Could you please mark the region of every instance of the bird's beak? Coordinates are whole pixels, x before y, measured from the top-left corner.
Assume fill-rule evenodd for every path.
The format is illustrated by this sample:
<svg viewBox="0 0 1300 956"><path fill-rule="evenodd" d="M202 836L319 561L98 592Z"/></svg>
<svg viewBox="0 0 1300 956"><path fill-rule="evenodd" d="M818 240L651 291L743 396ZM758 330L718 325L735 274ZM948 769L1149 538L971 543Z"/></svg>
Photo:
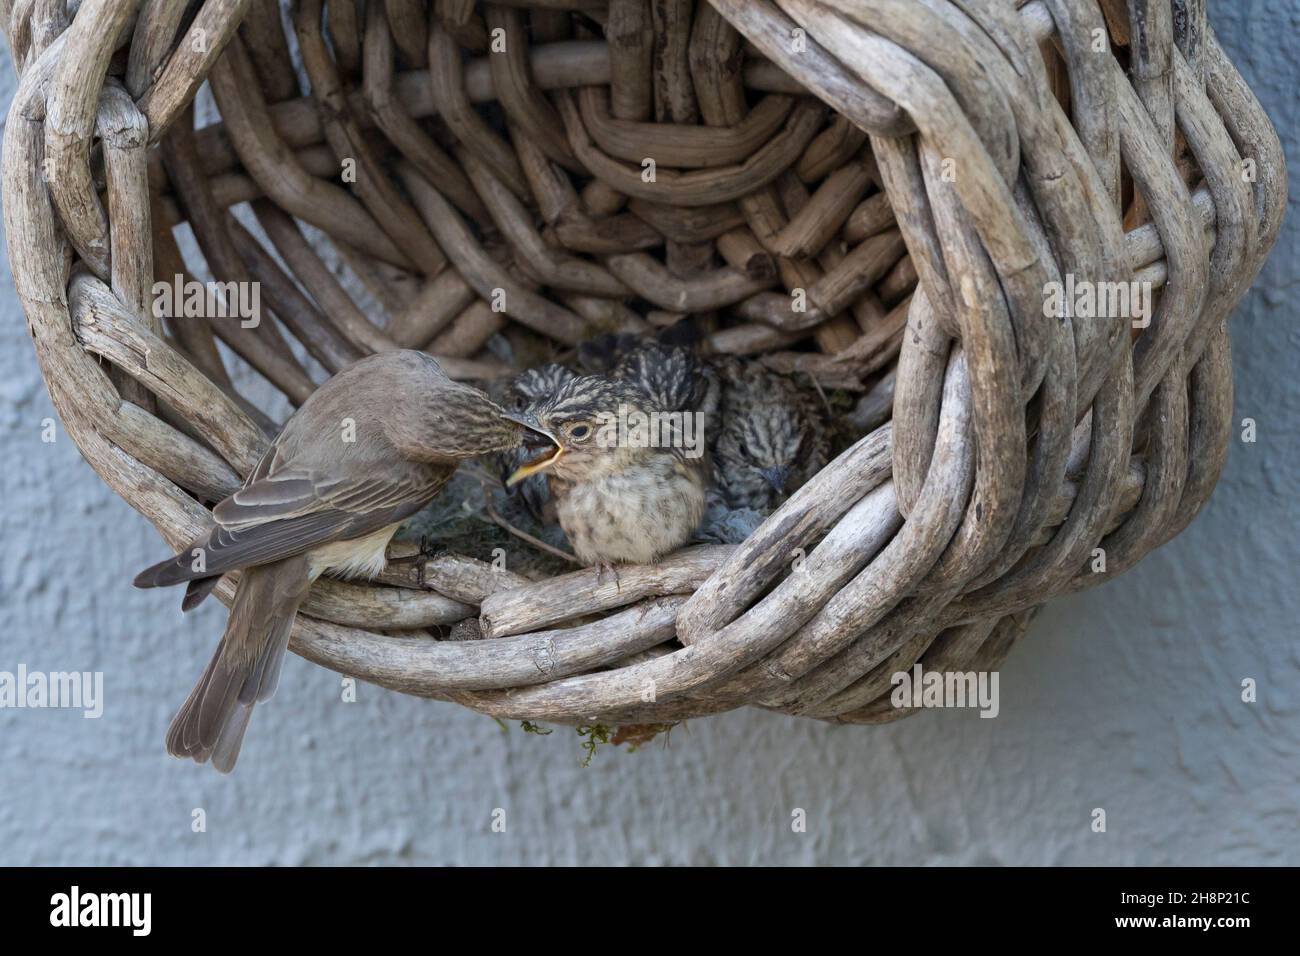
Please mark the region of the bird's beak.
<svg viewBox="0 0 1300 956"><path fill-rule="evenodd" d="M779 493L784 495L789 474L789 469L786 467L773 467L769 468L760 469L760 473L773 489Z"/></svg>
<svg viewBox="0 0 1300 956"><path fill-rule="evenodd" d="M527 449L541 449L538 453L531 457L506 480L507 487L513 486L533 474L543 471L556 463L564 453L564 449L558 439L529 416L509 416L525 426L523 443Z"/></svg>
<svg viewBox="0 0 1300 956"><path fill-rule="evenodd" d="M537 422L530 413L517 413L500 409L500 414L506 419L521 425L527 430L532 431L538 431L539 427Z"/></svg>

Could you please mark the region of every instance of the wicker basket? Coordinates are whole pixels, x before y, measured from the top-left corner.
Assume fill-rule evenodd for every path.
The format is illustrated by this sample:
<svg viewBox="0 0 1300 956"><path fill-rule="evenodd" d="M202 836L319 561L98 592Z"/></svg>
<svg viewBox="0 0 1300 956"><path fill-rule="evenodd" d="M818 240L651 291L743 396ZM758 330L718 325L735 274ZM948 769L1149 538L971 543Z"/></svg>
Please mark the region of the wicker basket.
<svg viewBox="0 0 1300 956"><path fill-rule="evenodd" d="M193 539L258 458L275 426L234 389L214 342L220 340L297 404L315 387L285 335L330 371L371 350L426 347L462 378L495 374L486 340L513 322L568 346L600 330L710 314L708 348L859 383L892 418L828 465L739 546L698 547L602 582L589 570L531 583L470 557L401 555L374 586L320 581L298 619L292 649L318 664L407 693L450 700L497 716L559 722L667 723L748 704L845 723L883 722L909 713L888 699L897 670L995 669L1044 599L1105 581L1183 529L1212 492L1230 439L1231 383L1226 320L1274 243L1287 197L1282 151L1267 118L1206 25L1203 0L708 0L299 1L282 21L276 0L84 0L69 22L64 0L0 0L20 82L4 136L4 207L12 269L48 389L67 429L97 473L178 548ZM249 329L232 320L154 317L153 281L187 273L171 227L187 221L217 282L255 282L273 320ZM1135 330L1128 316L1045 318L1045 292L1056 283L1148 283L1157 291L1149 325ZM335 256L366 284L385 315L364 314L326 262ZM196 131L192 101L206 79L222 119ZM476 640L437 640L430 627L477 619ZM228 210L248 202L260 228L245 227Z"/></svg>

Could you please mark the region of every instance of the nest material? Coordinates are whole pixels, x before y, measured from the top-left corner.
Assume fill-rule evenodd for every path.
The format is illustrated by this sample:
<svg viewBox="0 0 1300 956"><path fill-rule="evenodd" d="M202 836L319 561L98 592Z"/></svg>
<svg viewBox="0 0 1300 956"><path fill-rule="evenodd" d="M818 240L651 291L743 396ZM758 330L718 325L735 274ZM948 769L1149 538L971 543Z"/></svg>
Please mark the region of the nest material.
<svg viewBox="0 0 1300 956"><path fill-rule="evenodd" d="M699 546L607 581L586 570L535 581L454 554L408 554L373 585L319 581L296 624L292 649L326 666L408 693L447 699L505 718L659 725L748 704L843 722L882 722L908 713L889 704L890 675L909 668L996 668L1042 600L1107 580L1180 531L1211 494L1228 444L1231 386L1226 320L1274 243L1287 196L1276 133L1206 25L1203 2L1060 0L926 4L888 0L511 0L500 4L298 0L286 34L274 1L208 0L200 5L94 0L68 21L62 3L0 1L21 82L4 133L4 203L12 269L47 385L67 429L102 478L180 547L208 524L208 505L238 487L275 427L232 386L219 341L298 404L327 372L375 349L425 347L456 376L481 379L507 371L486 343L502 332L568 347L601 330L646 331L690 314L709 329L704 345L865 391L856 414L873 432L837 458L738 546ZM191 228L214 280L259 283L266 319L254 330L227 319L155 317L151 283L192 273L172 235L180 222ZM1127 317L1044 319L1044 289L1069 277L1085 282L1149 281L1158 291L1151 324L1132 335ZM303 229L320 231L386 314L363 314ZM190 102L206 78L222 121L196 131ZM477 617L476 640L437 640L429 629Z"/></svg>

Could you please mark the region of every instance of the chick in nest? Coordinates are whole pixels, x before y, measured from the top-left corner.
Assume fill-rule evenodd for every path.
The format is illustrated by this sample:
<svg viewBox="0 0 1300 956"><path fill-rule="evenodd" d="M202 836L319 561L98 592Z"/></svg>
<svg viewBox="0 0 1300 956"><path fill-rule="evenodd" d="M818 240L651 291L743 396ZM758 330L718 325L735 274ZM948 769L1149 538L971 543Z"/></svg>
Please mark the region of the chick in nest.
<svg viewBox="0 0 1300 956"><path fill-rule="evenodd" d="M634 382L607 376L587 375L567 380L549 397L525 413L525 419L551 440L508 479L512 485L538 474L546 474L559 521L580 561L605 569L621 563L650 564L690 540L704 513L708 469L703 441L693 420L659 406Z"/></svg>
<svg viewBox="0 0 1300 956"><path fill-rule="evenodd" d="M511 380L499 400L504 408L522 414L535 407L557 392L561 385L578 376L576 372L558 363L549 363L525 370ZM539 475L524 479L511 489L536 521L546 524L556 523L555 505L550 496L545 476ZM527 448L519 447L500 454L496 459L503 482L524 464L528 454Z"/></svg>
<svg viewBox="0 0 1300 956"><path fill-rule="evenodd" d="M710 511L723 518L726 512L744 511L757 515L769 513L822 467L828 459L829 443L824 409L817 395L756 361L730 357L706 361L689 348L625 335L610 335L579 345L578 362L589 370L634 383L663 409L699 412L711 453L714 489Z"/></svg>
<svg viewBox="0 0 1300 956"><path fill-rule="evenodd" d="M714 364L721 381L721 422L712 448L716 482L721 496L731 508L748 508L765 514L772 511L827 463L829 444L823 410L816 395L799 387L792 380L757 363L727 357Z"/></svg>
<svg viewBox="0 0 1300 956"><path fill-rule="evenodd" d="M579 345L578 355L580 364L592 374L606 374L612 378L633 383L663 410L702 413L706 429L713 424L719 406L721 390L718 375L708 363L688 348L679 345L665 344L653 339L641 339L628 335L610 335Z"/></svg>

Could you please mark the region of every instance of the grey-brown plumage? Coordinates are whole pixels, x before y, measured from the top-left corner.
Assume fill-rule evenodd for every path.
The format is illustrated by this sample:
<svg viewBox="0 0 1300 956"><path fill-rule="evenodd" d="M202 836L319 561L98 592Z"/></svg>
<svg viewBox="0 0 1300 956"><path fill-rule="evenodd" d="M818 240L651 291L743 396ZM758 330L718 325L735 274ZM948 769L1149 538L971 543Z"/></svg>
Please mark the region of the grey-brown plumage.
<svg viewBox="0 0 1300 956"><path fill-rule="evenodd" d="M727 358L715 364L722 382L721 421L712 449L717 488L730 507L770 512L826 464L829 446L821 407L816 397L786 377L756 363Z"/></svg>
<svg viewBox="0 0 1300 956"><path fill-rule="evenodd" d="M242 571L225 633L209 665L174 719L167 735L167 751L228 772L235 764L253 706L274 694L294 617L312 582L323 573L372 576L383 568L386 545L401 522L425 506L446 483L462 459L518 446L525 427L477 390L450 380L430 356L402 349L364 358L326 381L291 417L241 489L214 508L215 528L177 556L147 569L134 579L137 587L154 587L189 582L183 608L196 606L227 571Z"/></svg>
<svg viewBox="0 0 1300 956"><path fill-rule="evenodd" d="M582 343L578 350L579 361L588 372L635 384L659 407L666 410L700 412L710 418L717 411L720 398L719 378L713 368L690 348L626 334L612 334Z"/></svg>
<svg viewBox="0 0 1300 956"><path fill-rule="evenodd" d="M505 407L517 413L525 413L557 393L561 385L576 377L577 373L559 363L551 363L525 370L513 378L505 388L502 400ZM548 524L556 522L555 508L544 475L534 475L518 483L513 489L535 520ZM503 482L523 465L527 456L527 450L521 447L499 454L497 460Z"/></svg>
<svg viewBox="0 0 1300 956"><path fill-rule="evenodd" d="M558 519L578 557L589 565L610 566L621 563L650 563L687 542L703 517L707 468L701 437L660 408L635 383L601 376L581 376L564 383L556 393L532 409L532 424L552 437L557 444L513 475L512 482L544 471L557 506Z"/></svg>
<svg viewBox="0 0 1300 956"><path fill-rule="evenodd" d="M720 399L720 383L717 375L711 366L689 349L679 346L667 346L648 339L626 352L615 365L611 377L633 383L661 408L672 411L688 411L702 414L709 423L718 410Z"/></svg>
<svg viewBox="0 0 1300 956"><path fill-rule="evenodd" d="M555 394L563 384L576 377L577 373L561 364L549 363L523 371L511 380L507 389L508 409L517 412L521 412Z"/></svg>

